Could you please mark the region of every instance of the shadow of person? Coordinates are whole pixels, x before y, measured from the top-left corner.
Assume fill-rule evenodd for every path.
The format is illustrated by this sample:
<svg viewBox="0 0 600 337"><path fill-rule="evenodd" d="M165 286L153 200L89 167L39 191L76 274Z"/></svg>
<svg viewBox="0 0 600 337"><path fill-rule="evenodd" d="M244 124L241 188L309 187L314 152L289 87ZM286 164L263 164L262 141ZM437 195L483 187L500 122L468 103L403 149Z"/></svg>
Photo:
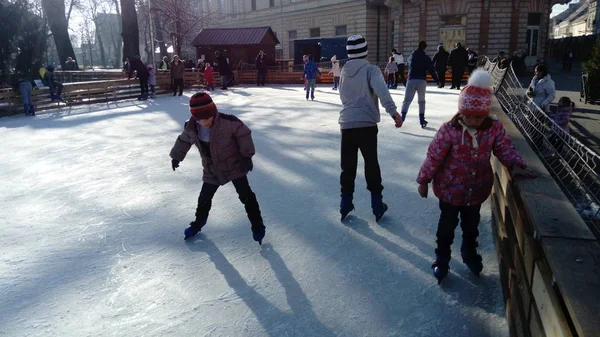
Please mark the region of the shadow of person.
<svg viewBox="0 0 600 337"><path fill-rule="evenodd" d="M422 271L426 274L430 274L431 270L430 266L431 262L409 250L406 249L392 242L388 239L378 234L371 228L366 220L357 217L353 215L349 215L343 222L347 227L368 238L377 243L385 249L411 264Z"/></svg>
<svg viewBox="0 0 600 337"><path fill-rule="evenodd" d="M266 299L255 289L249 285L235 268L212 241L202 234L198 234L193 240L186 241L186 245L190 251L206 253L211 261L223 276L229 285L253 313L259 323L267 332L269 336L279 336L283 335L298 336L336 336L326 328L316 317L307 298L279 255L275 252L270 244L264 244L261 248L261 254L272 266L278 279L286 290L287 297L292 313L287 313L282 311Z"/></svg>
<svg viewBox="0 0 600 337"><path fill-rule="evenodd" d="M455 298L458 302L467 307L477 307L488 313L495 314L500 316L504 315L503 306L498 304L503 302L501 291L493 295L490 294L490 289L495 289L500 290L499 277L495 274L488 275L482 274L478 277L472 274L468 269L459 267L454 263L454 271L440 284L440 288L445 292Z"/></svg>
<svg viewBox="0 0 600 337"><path fill-rule="evenodd" d="M260 253L269 263L278 281L285 288L287 302L300 326L304 326L305 335L313 336L335 336L335 334L319 321L312 309L312 305L304 293L300 285L293 276L290 270L288 269L280 255L275 250L269 242L262 246Z"/></svg>

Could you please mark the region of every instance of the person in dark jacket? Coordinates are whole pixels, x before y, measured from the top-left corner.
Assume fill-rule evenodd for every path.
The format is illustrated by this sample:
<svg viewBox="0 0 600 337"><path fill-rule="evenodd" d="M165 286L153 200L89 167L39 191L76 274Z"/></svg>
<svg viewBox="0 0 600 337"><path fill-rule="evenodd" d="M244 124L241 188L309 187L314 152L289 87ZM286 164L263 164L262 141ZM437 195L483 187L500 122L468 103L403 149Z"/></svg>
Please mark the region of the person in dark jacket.
<svg viewBox="0 0 600 337"><path fill-rule="evenodd" d="M497 63L499 68L502 69L503 69L507 68L509 63L508 59L507 59L504 51L500 51L497 57L492 60L493 63Z"/></svg>
<svg viewBox="0 0 600 337"><path fill-rule="evenodd" d="M214 54L217 59L218 65L218 70L221 77L221 79L222 85L221 90L227 90L227 85L231 72L228 60L227 59L223 54L216 50Z"/></svg>
<svg viewBox="0 0 600 337"><path fill-rule="evenodd" d="M468 57L467 66L469 74L472 73L477 66L478 58L478 54L470 48L466 48L467 53Z"/></svg>
<svg viewBox="0 0 600 337"><path fill-rule="evenodd" d="M449 57L448 64L452 69L452 85L450 89L455 89L460 90L460 88L464 71L468 63L468 56L467 52L463 46L459 43L457 43L456 48L451 51Z"/></svg>
<svg viewBox="0 0 600 337"><path fill-rule="evenodd" d="M308 60L304 67L303 75L303 79L306 80L307 85L306 88L306 100L310 99L309 98L309 92L311 100L314 100L314 95L316 79L318 74L319 74L319 70L317 65L314 61L312 55L309 55Z"/></svg>
<svg viewBox="0 0 600 337"><path fill-rule="evenodd" d="M440 88L444 88L445 84L445 76L447 69L449 54L442 45L439 45L436 52L433 57L432 61L436 72L437 72L440 82L438 86Z"/></svg>
<svg viewBox="0 0 600 337"><path fill-rule="evenodd" d="M43 83L49 87L50 96L52 101L57 101L64 102L66 101L62 98L63 84L57 81L56 81L54 72L55 68L53 65L48 65L45 67L47 71L44 74Z"/></svg>
<svg viewBox="0 0 600 337"><path fill-rule="evenodd" d="M409 57L408 62L409 72L405 95L401 111L402 120L405 120L407 113L416 92L418 93L419 115L420 127L425 128L428 123L425 119L425 94L427 85L426 76L426 72L428 71L439 86L439 79L435 70L431 59L425 52L427 45L425 41L420 41L418 47Z"/></svg>
<svg viewBox="0 0 600 337"><path fill-rule="evenodd" d="M64 70L67 71L72 71L79 70L77 64L72 58L73 57L68 57L65 64Z"/></svg>
<svg viewBox="0 0 600 337"><path fill-rule="evenodd" d="M182 96L183 91L184 87L184 79L185 65L180 59L178 55L175 55L171 63L170 70L171 74L171 78L173 85L173 96L177 95Z"/></svg>
<svg viewBox="0 0 600 337"><path fill-rule="evenodd" d="M265 228L257 199L249 184L247 175L253 168L252 158L255 153L255 149L250 130L242 121L235 116L219 112L215 104L207 93L199 92L191 97L189 103L192 118L185 123L183 132L178 137L170 153L172 168L174 172L193 145L197 147L202 158L203 174L202 178L203 184L199 197L194 220L184 232L186 240L196 236L206 224L214 195L220 186L232 181L240 200L244 205L249 219L254 240L261 244L265 234Z"/></svg>
<svg viewBox="0 0 600 337"><path fill-rule="evenodd" d="M137 73L137 77L139 80L141 91L141 95L138 99L144 100L148 98L148 85L149 73L147 67L141 59L140 56L134 56L129 62L129 66L128 79L131 79L134 71Z"/></svg>
<svg viewBox="0 0 600 337"><path fill-rule="evenodd" d="M261 49L259 53L256 58L255 63L257 74L257 86L261 85L263 86L265 85L265 81L267 70L266 61L264 53Z"/></svg>

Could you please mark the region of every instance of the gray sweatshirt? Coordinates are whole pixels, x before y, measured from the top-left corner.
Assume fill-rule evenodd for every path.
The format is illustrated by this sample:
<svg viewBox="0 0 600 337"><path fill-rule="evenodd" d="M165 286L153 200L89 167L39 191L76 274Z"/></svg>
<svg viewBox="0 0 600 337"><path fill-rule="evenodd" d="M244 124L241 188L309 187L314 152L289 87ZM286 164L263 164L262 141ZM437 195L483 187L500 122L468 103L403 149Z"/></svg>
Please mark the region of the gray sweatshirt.
<svg viewBox="0 0 600 337"><path fill-rule="evenodd" d="M350 60L343 66L341 76L339 87L339 92L343 107L340 113L339 122L341 129L349 129L373 126L380 122L380 117L378 99L381 99L382 104L386 111L391 116L397 112L397 108L390 94L380 69L376 66L371 64L365 59Z"/></svg>

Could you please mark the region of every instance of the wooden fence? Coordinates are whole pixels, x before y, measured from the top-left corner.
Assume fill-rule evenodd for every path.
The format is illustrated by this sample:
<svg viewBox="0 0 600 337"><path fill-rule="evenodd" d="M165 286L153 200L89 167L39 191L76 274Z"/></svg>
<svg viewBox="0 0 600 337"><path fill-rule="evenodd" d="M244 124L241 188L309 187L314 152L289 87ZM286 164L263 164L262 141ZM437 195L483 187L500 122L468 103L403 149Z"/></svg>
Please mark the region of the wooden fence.
<svg viewBox="0 0 600 337"><path fill-rule="evenodd" d="M562 336L596 337L600 335L600 244L517 128L501 109L496 101L492 110L503 123L508 134L524 157L527 163L540 176L531 180L514 180L507 169L494 157L492 161L495 174L495 182L492 197L493 228L508 321L511 336L551 337Z"/></svg>

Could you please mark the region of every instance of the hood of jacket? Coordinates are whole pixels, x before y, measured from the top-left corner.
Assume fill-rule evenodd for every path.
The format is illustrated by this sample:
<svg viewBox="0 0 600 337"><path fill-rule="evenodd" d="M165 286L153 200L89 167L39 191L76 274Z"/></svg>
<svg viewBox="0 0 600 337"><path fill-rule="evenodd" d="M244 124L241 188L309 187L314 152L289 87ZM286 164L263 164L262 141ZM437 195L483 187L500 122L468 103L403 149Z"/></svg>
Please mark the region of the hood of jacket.
<svg viewBox="0 0 600 337"><path fill-rule="evenodd" d="M366 67L370 63L365 59L355 59L357 60L353 60L346 62L342 69L342 76L350 78L354 77L362 68Z"/></svg>

